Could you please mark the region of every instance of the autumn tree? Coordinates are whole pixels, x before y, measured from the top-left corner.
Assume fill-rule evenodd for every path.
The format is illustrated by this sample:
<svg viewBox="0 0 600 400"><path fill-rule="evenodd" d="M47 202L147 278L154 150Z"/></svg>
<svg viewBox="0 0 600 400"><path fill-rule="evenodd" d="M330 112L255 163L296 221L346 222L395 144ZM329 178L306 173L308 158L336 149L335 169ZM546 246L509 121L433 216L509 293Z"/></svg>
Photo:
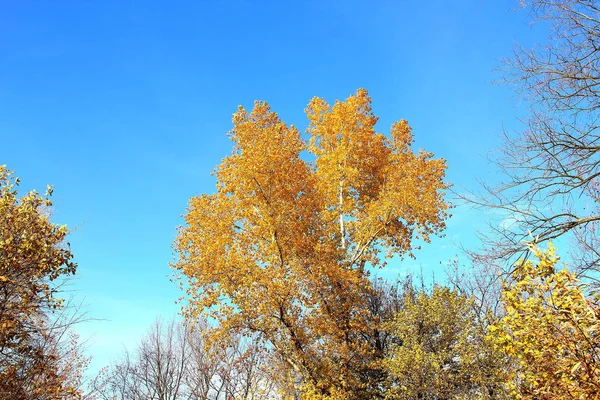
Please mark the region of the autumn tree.
<svg viewBox="0 0 600 400"><path fill-rule="evenodd" d="M406 120L392 124L389 136L376 132L377 117L372 112L370 98L365 90L358 90L355 95L331 105L321 98L312 98L306 110L309 123L305 139L295 126L284 123L266 102L256 102L251 113L240 106L233 117L232 139L235 150L216 168L217 192L192 198L174 246L180 257L173 266L184 275L189 302L187 317L196 318L202 311L220 323L213 335L220 337L233 333L256 333L277 353L294 375L301 377L300 385L306 396L345 398L373 398L379 396L384 375L379 362L384 355L376 340L368 340L379 335L380 325L365 306L367 297L372 290L368 269L384 267L384 257L412 255L415 238L426 240L443 230L448 207L443 198L447 185L444 181L445 162L427 151L412 151L413 135Z"/></svg>
<svg viewBox="0 0 600 400"><path fill-rule="evenodd" d="M503 385L505 363L501 354L495 352L486 337L486 328L478 320L473 307L473 300L465 295L446 287L435 285L432 289L407 287L402 295L400 309L386 327L393 338L393 344L384 362L391 382L386 398L395 399L499 399L508 398Z"/></svg>
<svg viewBox="0 0 600 400"><path fill-rule="evenodd" d="M48 209L51 205L51 188L44 197L33 190L19 198L18 191L19 180L4 166L0 166L0 398L41 400L52 399L76 398L85 361L81 356L76 341L64 342L66 330L76 321L70 315L57 313L63 306L63 300L56 295L61 279L75 273L76 265L72 260L72 255L65 240L67 227L54 224L49 219Z"/></svg>
<svg viewBox="0 0 600 400"><path fill-rule="evenodd" d="M571 238L575 243L572 254L574 271L593 278L600 269L600 236L599 178L600 174L599 120L600 114L599 89L600 83L600 8L596 1L582 0L521 0L522 7L528 11L533 21L550 28L549 42L530 48L517 47L514 56L506 61L505 80L514 87L530 107L520 132L506 132L501 150L494 153L493 158L505 178L498 184L487 184L483 193L470 201L497 210L505 219L503 223L493 227L494 233L485 236L486 252L478 261L490 261L509 266L528 250L524 243L530 241L530 235L539 243L565 237Z"/></svg>
<svg viewBox="0 0 600 400"><path fill-rule="evenodd" d="M537 259L518 264L513 282L506 282L502 295L506 315L490 328L490 338L497 348L513 359L516 365L507 386L517 399L600 399L600 297L597 293L590 295L587 289L572 272L565 268L560 268L554 249L550 243L548 250L543 251L533 245L531 249Z"/></svg>

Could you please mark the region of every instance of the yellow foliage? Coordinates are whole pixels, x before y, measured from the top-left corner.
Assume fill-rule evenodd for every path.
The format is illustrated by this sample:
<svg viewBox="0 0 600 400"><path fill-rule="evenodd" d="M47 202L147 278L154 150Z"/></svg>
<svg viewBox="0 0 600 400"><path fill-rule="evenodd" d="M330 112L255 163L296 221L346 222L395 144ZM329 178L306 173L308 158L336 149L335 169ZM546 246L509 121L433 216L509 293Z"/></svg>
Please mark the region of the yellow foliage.
<svg viewBox="0 0 600 400"><path fill-rule="evenodd" d="M71 261L72 255L64 240L67 233L66 227L53 224L49 220L47 209L51 204L50 198L51 187L44 196L32 191L19 198L17 191L19 180L4 166L0 166L0 399L57 399L76 398L78 393L69 387L59 369L58 353L53 352L55 339L46 327L48 313L61 307L62 302L54 297L55 288L50 281L75 273L76 265Z"/></svg>
<svg viewBox="0 0 600 400"><path fill-rule="evenodd" d="M547 250L543 251L536 247L531 248L538 261L529 260L518 264L514 274L514 282L506 283L502 296L506 314L490 331L490 338L498 348L514 359L517 367L508 386L517 399L600 399L600 307L597 300L585 295L586 288L573 273L566 269L557 269L558 258L551 244Z"/></svg>
<svg viewBox="0 0 600 400"><path fill-rule="evenodd" d="M391 388L386 397L392 399L495 399L504 398L502 389L503 363L498 354L494 352L486 338L484 328L476 319L473 311L471 299L448 288L436 285L430 293L424 290L417 292L411 290L405 294L402 308L387 328L396 339L390 355L384 363L392 381Z"/></svg>
<svg viewBox="0 0 600 400"><path fill-rule="evenodd" d="M190 319L204 311L219 322L220 326L214 333L216 339L230 331L259 333L277 352L295 374L322 396L329 396L333 393L366 393L370 390L364 378L376 367L374 351L363 339L377 331L365 305L365 296L371 289L366 266L381 267L380 250L385 248L390 256L410 254L415 236L426 240L444 228L447 206L443 199L445 162L426 152L414 153L410 147L413 141L410 129L405 121L394 124L389 137L375 131L376 116L371 112L371 101L366 90L358 90L356 94L330 107L323 99L313 98L306 111L309 121L306 142L295 126L287 126L265 102L257 102L249 113L241 106L234 115L231 136L235 149L216 169L217 193L191 198L185 221L174 246L181 259L173 266L187 277L190 306L186 309Z"/></svg>

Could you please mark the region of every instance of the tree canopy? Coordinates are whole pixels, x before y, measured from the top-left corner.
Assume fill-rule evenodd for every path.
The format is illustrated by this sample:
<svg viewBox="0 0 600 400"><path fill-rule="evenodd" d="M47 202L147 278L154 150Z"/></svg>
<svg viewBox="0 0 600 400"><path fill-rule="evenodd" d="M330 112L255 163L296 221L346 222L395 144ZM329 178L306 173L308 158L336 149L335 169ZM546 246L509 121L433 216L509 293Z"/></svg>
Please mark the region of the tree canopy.
<svg viewBox="0 0 600 400"><path fill-rule="evenodd" d="M75 398L78 394L77 382L80 376L80 368L86 363L71 345L61 345L60 340L66 328L62 321L55 324L51 314L62 307L63 299L56 297L58 281L75 273L77 266L72 260L73 256L65 239L68 232L65 226L52 223L49 219L48 207L52 205L50 198L52 191L50 187L44 197L33 190L20 197L18 193L19 180L4 166L0 166L0 397L15 399L37 399Z"/></svg>
<svg viewBox="0 0 600 400"><path fill-rule="evenodd" d="M389 373L390 386L386 394L386 398L395 399L500 399L506 395L503 385L505 378L504 369L509 366L500 354L495 352L486 336L485 325L479 321L473 307L473 301L470 297L455 290L436 284L430 292L423 287L418 289L411 286L404 292L401 307L386 328L395 339L384 363Z"/></svg>
<svg viewBox="0 0 600 400"><path fill-rule="evenodd" d="M600 295L586 295L586 286L579 281L575 274L564 268L560 269L552 244L545 252L535 246L531 248L538 261L529 260L516 268L514 282L507 282L502 293L502 300L507 314L490 328L490 337L495 345L516 362L516 368L511 370L512 378L507 381L511 392L519 399L561 398L578 399L600 399Z"/></svg>
<svg viewBox="0 0 600 400"><path fill-rule="evenodd" d="M368 269L382 267L385 257L410 255L416 238L426 240L444 230L448 206L443 197L448 185L444 180L446 163L427 151L412 151L413 135L405 120L393 124L388 137L375 131L377 119L371 108L371 100L366 90L361 89L347 99L330 105L323 99L313 97L306 110L309 122L306 141L297 129L283 122L266 102L256 102L251 113L240 107L233 117L232 139L235 150L216 168L217 192L192 198L175 246L180 258L174 265L187 278L189 299L188 316L193 317L204 311L220 323L215 335L226 335L232 332L256 332L273 347L285 362L301 379L305 390L317 396L363 396L371 399L376 385L368 381L380 367L377 363L382 351L367 338L379 335L378 323L369 314L364 301L372 289Z"/></svg>

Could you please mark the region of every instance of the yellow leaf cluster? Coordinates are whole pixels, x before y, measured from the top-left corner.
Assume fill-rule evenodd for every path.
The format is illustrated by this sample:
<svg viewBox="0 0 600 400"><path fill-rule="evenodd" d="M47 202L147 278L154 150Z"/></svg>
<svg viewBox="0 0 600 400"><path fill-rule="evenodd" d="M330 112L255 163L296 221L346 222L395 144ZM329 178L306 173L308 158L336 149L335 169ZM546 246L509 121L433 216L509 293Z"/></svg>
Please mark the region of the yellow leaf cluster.
<svg viewBox="0 0 600 400"><path fill-rule="evenodd" d="M506 314L490 331L490 339L502 350L515 361L517 367L508 385L517 399L600 399L600 306L595 298L585 296L586 288L573 273L566 269L557 269L558 258L551 244L547 250L543 251L536 247L531 247L538 261L529 260L518 264L514 276L514 282L506 283L502 296Z"/></svg>
<svg viewBox="0 0 600 400"><path fill-rule="evenodd" d="M19 181L4 165L0 167L0 398L33 399L75 398L76 394L66 384L57 367L57 355L52 353L50 343L53 339L45 327L49 313L61 307L62 301L54 297L55 291L51 281L75 273L76 266L72 261L72 255L64 240L68 230L64 227L50 223L47 208L50 204L51 187L45 197L33 191L19 198L17 190Z"/></svg>
<svg viewBox="0 0 600 400"><path fill-rule="evenodd" d="M449 288L436 285L431 292L410 290L404 296L402 307L392 322L388 324L388 329L395 339L390 355L384 362L392 384L385 398L391 399L495 399L502 398L502 359L492 349L486 337L483 325L478 323L473 311L473 300Z"/></svg>

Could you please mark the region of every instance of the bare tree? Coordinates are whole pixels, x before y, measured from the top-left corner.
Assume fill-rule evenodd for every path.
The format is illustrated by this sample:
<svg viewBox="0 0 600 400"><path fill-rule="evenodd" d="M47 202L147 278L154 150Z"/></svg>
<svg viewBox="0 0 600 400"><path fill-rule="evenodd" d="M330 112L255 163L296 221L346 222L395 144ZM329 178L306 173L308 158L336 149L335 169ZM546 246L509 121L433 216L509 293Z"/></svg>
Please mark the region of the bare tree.
<svg viewBox="0 0 600 400"><path fill-rule="evenodd" d="M204 334L208 328L206 322L199 322L193 326L173 320L168 324L158 319L141 341L134 354L125 350L122 358L102 371L93 383L93 391L97 398L107 400L195 400L240 399L264 400L274 398L275 388L265 361L268 353L259 348L252 338L233 337L230 342L225 344L208 342Z"/></svg>
<svg viewBox="0 0 600 400"><path fill-rule="evenodd" d="M478 262L511 265L520 257L527 256L525 242L544 242L567 236L578 243L572 257L579 273L590 277L600 270L599 236L600 218L600 4L593 0L521 0L521 6L530 12L533 21L549 24L551 33L547 44L530 49L518 47L512 58L506 61L505 81L514 84L531 109L524 120L525 129L517 134L505 133L503 149L493 159L507 178L498 185L484 185L484 194L468 197L469 202L499 211L503 221L492 229L492 234L484 235L484 252L474 256Z"/></svg>
<svg viewBox="0 0 600 400"><path fill-rule="evenodd" d="M186 367L190 354L189 348L186 343L188 333L185 327L173 321L166 323L159 319L148 331L133 354L125 350L123 357L110 367L104 370L95 381L95 391L100 398L106 399L135 400L139 399L158 400L171 400L187 398L183 394L185 390L184 381L186 374Z"/></svg>

